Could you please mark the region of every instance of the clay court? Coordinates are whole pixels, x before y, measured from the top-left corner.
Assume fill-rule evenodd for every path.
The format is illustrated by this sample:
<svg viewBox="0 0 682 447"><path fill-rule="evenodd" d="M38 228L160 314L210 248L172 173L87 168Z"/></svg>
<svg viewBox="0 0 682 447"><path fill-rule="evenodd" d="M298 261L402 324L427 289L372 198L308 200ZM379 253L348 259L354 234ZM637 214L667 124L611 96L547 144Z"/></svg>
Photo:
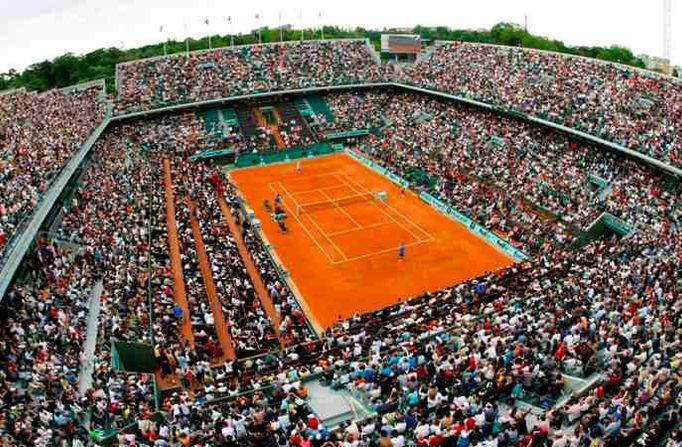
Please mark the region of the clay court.
<svg viewBox="0 0 682 447"><path fill-rule="evenodd" d="M239 169L229 172L247 203L261 222L263 230L302 296L303 306L318 327L326 328L338 319L387 306L409 297L443 288L513 263L511 258L458 223L434 209L410 192L402 193L400 187L348 155L341 153L301 161L302 171L297 174L295 162ZM283 234L263 205L266 198L272 205L276 194L281 194L288 234ZM406 259L400 260L398 250L400 243L406 247Z"/></svg>

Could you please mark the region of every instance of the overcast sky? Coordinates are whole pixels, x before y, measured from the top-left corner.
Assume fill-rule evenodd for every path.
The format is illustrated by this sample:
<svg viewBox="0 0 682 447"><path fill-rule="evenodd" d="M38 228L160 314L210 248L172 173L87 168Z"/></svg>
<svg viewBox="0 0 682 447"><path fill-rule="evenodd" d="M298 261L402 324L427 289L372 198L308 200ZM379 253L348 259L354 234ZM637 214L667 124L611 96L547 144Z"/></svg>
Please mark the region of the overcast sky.
<svg viewBox="0 0 682 447"><path fill-rule="evenodd" d="M524 14L528 15L529 32L562 40L570 45L622 45L630 48L637 54L644 53L655 56L663 56L663 0L453 0L445 1L423 0L346 0L329 2L324 0L258 1L223 0L39 0L0 0L0 73L11 68L22 69L31 64L69 52L81 54L103 47L118 47L131 48L169 38L182 39L187 35L202 37L209 31L218 34L249 31L258 25L278 26L280 10L283 24L319 26L318 16L321 12L323 23L350 27L361 26L366 28L405 27L416 25L443 25L455 28L488 28L502 20L523 24ZM673 0L673 64L682 65L682 0ZM227 16L232 16L233 24L228 25ZM209 27L204 24L205 18L211 19ZM260 22L255 20L256 13L260 14Z"/></svg>

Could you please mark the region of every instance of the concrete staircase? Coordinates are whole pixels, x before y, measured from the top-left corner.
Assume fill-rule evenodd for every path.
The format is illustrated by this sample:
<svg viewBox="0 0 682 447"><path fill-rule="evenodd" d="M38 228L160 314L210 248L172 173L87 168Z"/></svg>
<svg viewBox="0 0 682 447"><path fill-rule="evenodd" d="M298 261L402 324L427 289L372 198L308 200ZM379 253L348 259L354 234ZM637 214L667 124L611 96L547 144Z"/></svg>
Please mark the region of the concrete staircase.
<svg viewBox="0 0 682 447"><path fill-rule="evenodd" d="M331 429L336 427L346 421L364 419L376 413L345 389L334 389L323 384L318 379L307 383L309 400L308 403L313 412L327 428Z"/></svg>
<svg viewBox="0 0 682 447"><path fill-rule="evenodd" d="M259 125L251 107L239 107L236 111L237 120L239 124L240 129L244 136L250 137L256 136L259 132Z"/></svg>
<svg viewBox="0 0 682 447"><path fill-rule="evenodd" d="M316 143L315 137L309 126L307 121L301 115L298 109L290 102L283 103L275 104L275 109L279 115L283 123L287 123L294 122L302 128L301 135L304 141L309 140Z"/></svg>

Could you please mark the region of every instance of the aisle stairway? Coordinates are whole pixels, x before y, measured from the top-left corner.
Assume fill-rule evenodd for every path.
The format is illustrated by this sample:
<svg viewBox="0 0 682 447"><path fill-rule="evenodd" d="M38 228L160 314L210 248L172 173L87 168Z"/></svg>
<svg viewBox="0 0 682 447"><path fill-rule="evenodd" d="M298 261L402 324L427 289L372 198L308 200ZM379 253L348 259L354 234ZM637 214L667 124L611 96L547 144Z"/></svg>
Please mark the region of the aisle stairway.
<svg viewBox="0 0 682 447"><path fill-rule="evenodd" d="M314 143L316 139L307 122L301 115L296 106L290 102L275 104L275 109L283 122L287 123L294 121L297 125L302 127L301 135L304 140L307 139Z"/></svg>
<svg viewBox="0 0 682 447"><path fill-rule="evenodd" d="M259 124L256 117L253 112L252 107L244 106L240 107L236 110L236 115L238 123L242 133L245 137L253 137L258 134L258 130Z"/></svg>
<svg viewBox="0 0 682 447"><path fill-rule="evenodd" d="M170 160L166 158L163 162L166 216L166 224L169 255L171 262L171 270L173 278L173 296L175 301L182 309L183 313L186 317L181 324L179 329L184 340L188 342L191 347L195 346L194 334L191 322L190 314L185 285L185 281L183 273L176 217L175 206L175 199L173 187Z"/></svg>
<svg viewBox="0 0 682 447"><path fill-rule="evenodd" d="M188 197L185 197L189 204L190 213L190 225L192 230L196 248L198 261L206 292L207 297L214 319L216 330L223 354L223 360L230 361L236 359L236 354L234 346L218 295L213 277L211 266L201 232L197 216L195 203Z"/></svg>
<svg viewBox="0 0 682 447"><path fill-rule="evenodd" d="M282 123L282 119L279 114L277 110L273 106L272 113L275 119L275 123L273 123L268 126L271 133L276 144L279 149L286 149L286 144L281 134L280 135L279 127Z"/></svg>
<svg viewBox="0 0 682 447"><path fill-rule="evenodd" d="M368 407L362 400L355 397L348 389L344 388L337 389L324 385L319 379L310 381L305 384L308 389L308 404L313 412L326 427L332 429L348 421L359 421L375 414L375 411Z"/></svg>

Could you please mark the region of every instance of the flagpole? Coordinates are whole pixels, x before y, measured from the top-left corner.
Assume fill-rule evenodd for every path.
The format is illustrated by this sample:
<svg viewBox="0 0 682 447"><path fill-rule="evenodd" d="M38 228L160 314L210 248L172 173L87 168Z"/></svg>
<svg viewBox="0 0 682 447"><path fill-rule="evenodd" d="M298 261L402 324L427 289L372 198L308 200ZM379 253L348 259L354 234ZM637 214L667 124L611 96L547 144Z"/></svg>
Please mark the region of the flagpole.
<svg viewBox="0 0 682 447"><path fill-rule="evenodd" d="M230 25L230 31L231 43L231 47L234 47L234 27L232 21L232 16L228 16L228 22Z"/></svg>
<svg viewBox="0 0 682 447"><path fill-rule="evenodd" d="M257 13L255 17L258 30L258 43L261 44L262 44L261 34L260 19L260 15Z"/></svg>
<svg viewBox="0 0 682 447"><path fill-rule="evenodd" d="M163 40L163 52L165 57L167 54L167 39L165 39L165 37L163 33L163 25L161 25L160 30Z"/></svg>
<svg viewBox="0 0 682 447"><path fill-rule="evenodd" d="M323 28L322 19L322 11L320 11L318 15L318 21L320 28L320 32L321 40L324 40Z"/></svg>
<svg viewBox="0 0 682 447"><path fill-rule="evenodd" d="M280 10L278 14L279 22L280 40L281 43L283 41L283 37L282 20L282 13Z"/></svg>
<svg viewBox="0 0 682 447"><path fill-rule="evenodd" d="M187 30L187 24L188 23L184 22L184 29L186 36L185 40L186 46L186 52L188 55L189 51L189 44Z"/></svg>
<svg viewBox="0 0 682 447"><path fill-rule="evenodd" d="M208 46L209 50L212 49L211 38L211 34L210 23L209 18L206 18L205 22L207 26L208 30Z"/></svg>
<svg viewBox="0 0 682 447"><path fill-rule="evenodd" d="M300 40L303 41L304 39L304 30L302 16L302 11L299 11L299 25L301 28L301 36Z"/></svg>

